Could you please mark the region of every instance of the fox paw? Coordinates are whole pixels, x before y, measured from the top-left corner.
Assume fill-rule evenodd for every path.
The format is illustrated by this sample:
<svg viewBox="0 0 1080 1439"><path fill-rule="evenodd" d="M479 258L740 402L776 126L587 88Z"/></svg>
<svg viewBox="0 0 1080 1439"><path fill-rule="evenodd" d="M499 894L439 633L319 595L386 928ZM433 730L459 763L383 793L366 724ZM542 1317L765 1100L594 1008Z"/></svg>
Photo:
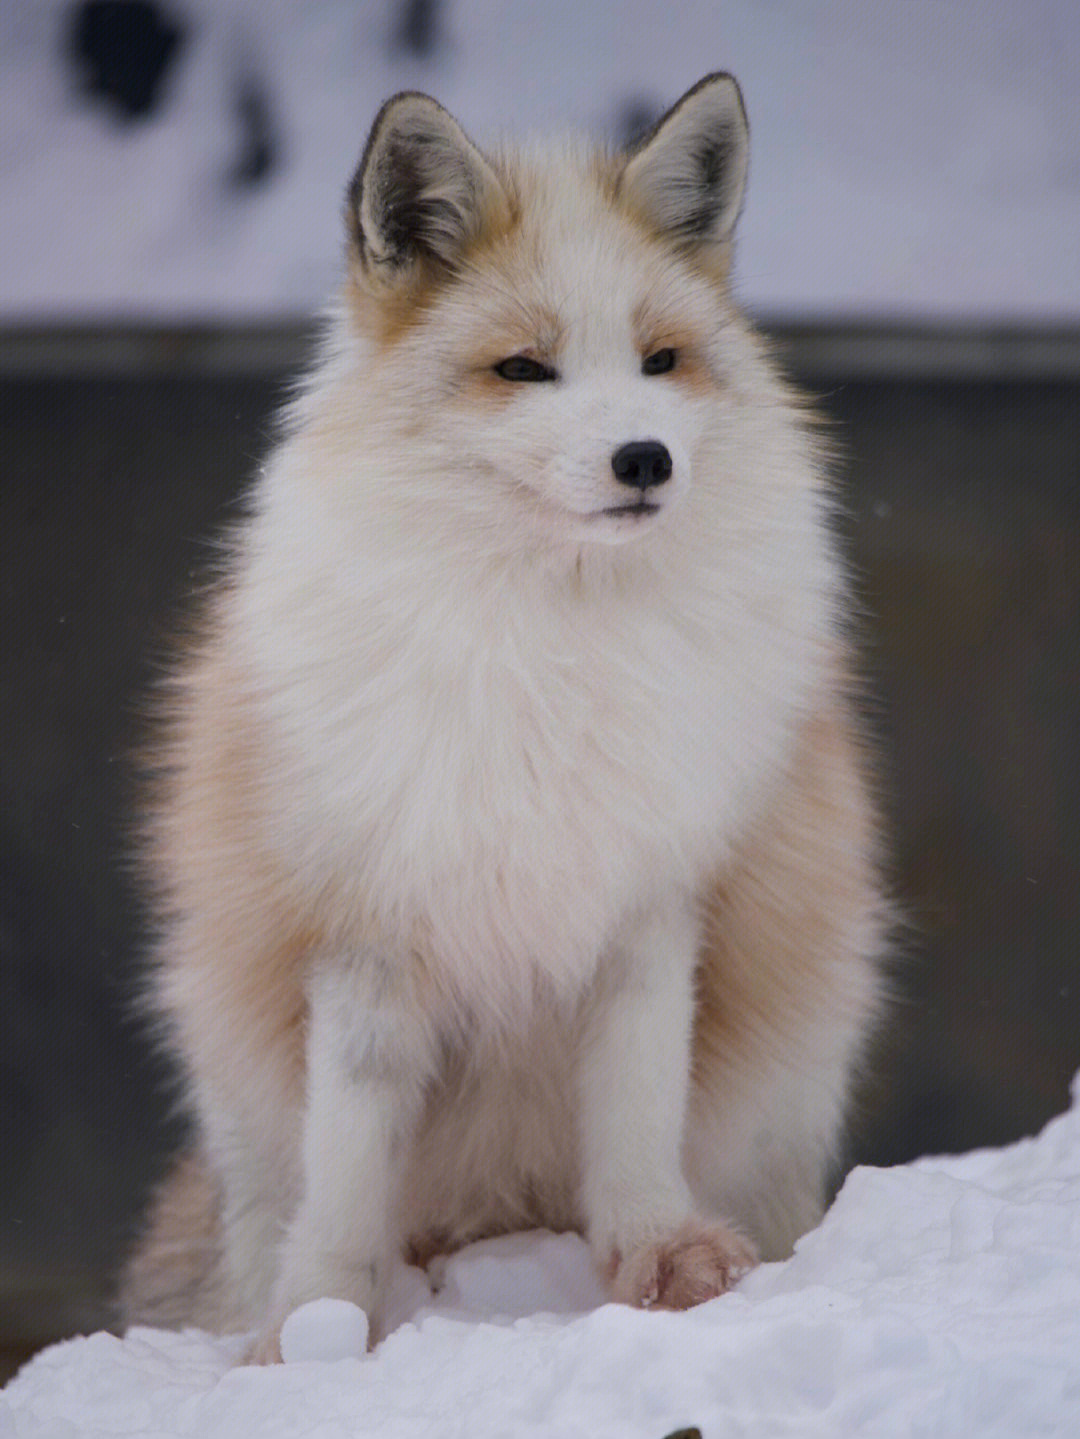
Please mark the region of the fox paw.
<svg viewBox="0 0 1080 1439"><path fill-rule="evenodd" d="M618 1251L612 1255L609 1271L614 1299L637 1307L676 1310L687 1309L721 1294L758 1263L756 1248L748 1239L723 1223L690 1218L667 1237L631 1248L625 1255Z"/></svg>

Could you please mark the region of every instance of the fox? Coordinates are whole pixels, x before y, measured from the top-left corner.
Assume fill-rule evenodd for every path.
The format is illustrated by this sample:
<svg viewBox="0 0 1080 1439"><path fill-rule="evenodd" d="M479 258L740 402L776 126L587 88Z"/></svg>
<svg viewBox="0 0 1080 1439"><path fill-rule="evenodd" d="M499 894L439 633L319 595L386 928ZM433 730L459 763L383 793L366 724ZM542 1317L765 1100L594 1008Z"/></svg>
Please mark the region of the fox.
<svg viewBox="0 0 1080 1439"><path fill-rule="evenodd" d="M282 1322L303 1303L328 1296L358 1304L379 1339L389 1273L488 1237L537 1227L582 1234L614 1301L680 1310L719 1296L760 1260L782 1259L821 1218L884 1003L889 911L875 761L861 715L852 587L835 533L835 484L824 429L734 300L730 261L747 172L748 124L737 80L718 71L696 83L634 146L616 152L573 138L479 147L432 97L401 92L379 109L347 194L344 277L311 370L289 402L201 618L168 682L144 834L156 928L146 1003L181 1077L192 1137L153 1199L119 1286L123 1322L249 1333L248 1362L278 1363Z"/></svg>

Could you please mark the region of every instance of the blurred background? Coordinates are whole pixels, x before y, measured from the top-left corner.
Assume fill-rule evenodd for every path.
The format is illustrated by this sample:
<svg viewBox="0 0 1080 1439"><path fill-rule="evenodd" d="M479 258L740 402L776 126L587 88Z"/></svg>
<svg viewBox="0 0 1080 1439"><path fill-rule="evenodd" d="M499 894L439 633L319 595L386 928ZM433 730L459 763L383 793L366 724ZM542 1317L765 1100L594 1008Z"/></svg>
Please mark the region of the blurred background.
<svg viewBox="0 0 1080 1439"><path fill-rule="evenodd" d="M849 1162L898 1163L921 1153L999 1144L1033 1131L1065 1105L1080 1052L1080 16L1075 0L910 0L546 1L380 0L0 0L0 1349L7 1367L39 1343L106 1322L110 1281L145 1194L178 1134L163 1073L129 1012L146 927L125 865L140 707L166 644L213 557L211 542L269 444L271 417L340 273L342 194L380 101L401 87L431 91L477 136L578 127L615 143L632 139L708 69L731 69L743 85L751 122L751 180L736 259L736 290L795 377L820 398L843 451L843 531L865 613L864 641L895 847L895 885L912 923L896 965L896 1011L858 1115Z"/></svg>

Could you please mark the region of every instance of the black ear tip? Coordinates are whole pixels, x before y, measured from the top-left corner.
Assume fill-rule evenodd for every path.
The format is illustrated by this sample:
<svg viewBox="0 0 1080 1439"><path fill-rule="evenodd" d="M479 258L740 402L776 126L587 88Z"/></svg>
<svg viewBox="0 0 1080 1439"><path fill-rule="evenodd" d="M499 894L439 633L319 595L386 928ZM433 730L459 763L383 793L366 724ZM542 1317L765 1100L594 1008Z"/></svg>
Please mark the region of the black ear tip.
<svg viewBox="0 0 1080 1439"><path fill-rule="evenodd" d="M725 71L714 71L706 74L689 89L644 133L638 137L629 150L632 155L641 151L672 121L679 117L683 117L697 109L695 102L709 91L715 91L718 99L722 96L727 110L727 121L734 119L734 134L741 133L745 142L749 129L745 104L740 86L734 75Z"/></svg>
<svg viewBox="0 0 1080 1439"><path fill-rule="evenodd" d="M742 97L737 81L729 73L717 71L705 75L672 106L628 156L620 181L635 208L645 215L653 226L682 244L696 246L709 241L727 241L737 221L745 185L749 134Z"/></svg>
<svg viewBox="0 0 1080 1439"><path fill-rule="evenodd" d="M743 123L746 123L746 106L741 86L733 74L726 71L715 71L708 74L698 81L685 95L683 101L688 100L705 90L713 88L726 91L729 97L735 101Z"/></svg>
<svg viewBox="0 0 1080 1439"><path fill-rule="evenodd" d="M395 93L383 102L372 125L372 130L377 130L381 122L391 115L393 111L404 105L410 105L420 110L429 109L443 115L447 114L445 108L436 100L425 92L410 90L403 90Z"/></svg>
<svg viewBox="0 0 1080 1439"><path fill-rule="evenodd" d="M395 112L409 105L415 111L427 110L445 118L448 112L435 100L424 92L404 90L396 93L383 102L373 119L353 183L358 181L374 148L387 125L395 119Z"/></svg>
<svg viewBox="0 0 1080 1439"><path fill-rule="evenodd" d="M404 90L391 95L381 104L371 124L359 161L346 189L346 218L351 233L362 242L359 224L359 208L366 174L372 154L388 123L394 119L394 112L408 102L419 108L429 107L436 112L446 114L442 106L430 96L423 92Z"/></svg>

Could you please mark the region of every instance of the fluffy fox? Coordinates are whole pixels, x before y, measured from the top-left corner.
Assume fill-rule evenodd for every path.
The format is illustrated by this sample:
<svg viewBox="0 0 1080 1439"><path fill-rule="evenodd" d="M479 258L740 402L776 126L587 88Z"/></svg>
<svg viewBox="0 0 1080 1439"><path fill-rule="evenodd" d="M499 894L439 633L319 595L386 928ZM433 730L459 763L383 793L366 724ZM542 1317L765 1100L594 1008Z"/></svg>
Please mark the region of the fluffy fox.
<svg viewBox="0 0 1080 1439"><path fill-rule="evenodd" d="M149 833L160 923L150 1000L186 1081L196 1137L157 1195L121 1287L127 1321L254 1332L250 1359L275 1362L283 1318L316 1296L347 1297L367 1310L376 1336L389 1266L534 1225L582 1232L618 1301L679 1309L720 1294L759 1257L780 1258L820 1218L853 1081L879 1010L887 907L880 878L880 828L853 708L848 586L830 531L828 468L808 409L781 378L729 292L729 257L746 174L748 130L737 82L715 73L692 88L630 153L603 153L578 142L483 152L432 98L400 93L379 111L347 198L347 274L320 356L256 485L204 623L175 677Z"/></svg>

